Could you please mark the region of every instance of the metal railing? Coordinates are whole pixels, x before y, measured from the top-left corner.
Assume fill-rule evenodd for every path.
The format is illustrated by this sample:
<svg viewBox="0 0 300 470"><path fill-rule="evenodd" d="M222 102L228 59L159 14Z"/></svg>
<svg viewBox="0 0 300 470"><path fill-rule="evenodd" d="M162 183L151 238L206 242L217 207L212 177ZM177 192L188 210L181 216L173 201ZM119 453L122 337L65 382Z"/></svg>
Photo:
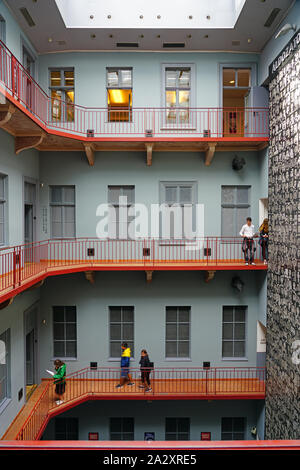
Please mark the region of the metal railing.
<svg viewBox="0 0 300 470"><path fill-rule="evenodd" d="M110 268L114 270L117 266L132 269L158 269L164 266L179 269L194 266L211 268L216 266L223 267L244 263L241 238L235 237L204 237L191 240L171 240L150 238L121 240L115 239L82 238L72 239L54 239L6 248L0 249L0 294L9 289L15 289L25 281L47 273L54 269L67 270L71 268L100 269ZM256 261L261 259L261 247L254 239L255 257Z"/></svg>
<svg viewBox="0 0 300 470"><path fill-rule="evenodd" d="M151 370L150 375L151 386L152 390L148 392L144 389L139 388L140 383L140 369L129 369L135 385L131 386L126 385L121 389L116 387L120 379L120 368L87 368L71 374L66 378L66 388L63 398L63 405L75 406L80 401L94 397L101 399L101 397L125 394L137 398L142 395L152 397L156 396L162 399L167 396L202 397L212 398L216 397L233 398L245 396L254 398L258 396L263 397L265 390L265 368L261 367L197 368L160 368ZM55 402L55 390L54 385L50 380L16 437L17 440L35 440L39 438L49 415L60 407Z"/></svg>
<svg viewBox="0 0 300 470"><path fill-rule="evenodd" d="M109 108L89 108L57 99L54 103L52 98L43 90L23 66L9 50L4 43L0 41L0 84L10 96L20 104L45 128L55 130L76 136L95 138L107 137L116 138L158 137L213 138L268 138L268 117L269 113L267 108L241 108L237 107L217 108L200 108L146 107L130 109L130 113L123 110L113 110L113 120ZM60 118L55 117L54 106Z"/></svg>

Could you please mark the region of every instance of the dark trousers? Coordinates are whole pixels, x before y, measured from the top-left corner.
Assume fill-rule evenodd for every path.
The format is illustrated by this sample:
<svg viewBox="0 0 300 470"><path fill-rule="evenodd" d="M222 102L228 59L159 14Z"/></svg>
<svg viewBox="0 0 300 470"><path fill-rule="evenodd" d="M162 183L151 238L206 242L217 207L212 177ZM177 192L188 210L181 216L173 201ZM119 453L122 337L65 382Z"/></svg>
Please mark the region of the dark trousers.
<svg viewBox="0 0 300 470"><path fill-rule="evenodd" d="M268 240L264 240L264 238L261 243L262 251L262 255L264 260L268 260Z"/></svg>
<svg viewBox="0 0 300 470"><path fill-rule="evenodd" d="M145 370L141 370L141 379L143 383L146 383L149 387L150 385L150 371Z"/></svg>
<svg viewBox="0 0 300 470"><path fill-rule="evenodd" d="M254 259L254 239L244 238L243 243L243 250L246 263L247 262L248 262L252 263Z"/></svg>

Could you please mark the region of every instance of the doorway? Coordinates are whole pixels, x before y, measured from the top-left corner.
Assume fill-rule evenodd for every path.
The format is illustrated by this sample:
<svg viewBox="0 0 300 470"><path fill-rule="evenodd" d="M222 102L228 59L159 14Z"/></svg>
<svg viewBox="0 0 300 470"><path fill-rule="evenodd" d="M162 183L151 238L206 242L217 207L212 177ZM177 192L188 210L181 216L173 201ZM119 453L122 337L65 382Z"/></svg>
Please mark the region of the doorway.
<svg viewBox="0 0 300 470"><path fill-rule="evenodd" d="M24 90L25 94L24 98L24 102L27 108L28 108L32 111L34 111L33 106L34 108L34 88L33 79L35 71L35 60L25 47L23 45L23 66L25 70L26 74L26 81Z"/></svg>
<svg viewBox="0 0 300 470"><path fill-rule="evenodd" d="M25 375L26 397L26 401L27 401L37 386L38 381L37 378L37 346L38 342L37 327L37 318L38 308L36 304L27 310L24 314L25 332Z"/></svg>
<svg viewBox="0 0 300 470"><path fill-rule="evenodd" d="M24 184L24 244L25 242L24 261L27 262L34 262L34 251L32 245L35 240L36 242L36 183L25 181Z"/></svg>
<svg viewBox="0 0 300 470"><path fill-rule="evenodd" d="M230 68L224 67L222 70L222 107L226 108L223 112L223 137L244 137L248 124L248 118L249 98L251 83L251 68Z"/></svg>
<svg viewBox="0 0 300 470"><path fill-rule="evenodd" d="M264 219L268 218L268 198L261 198L259 201L259 224L261 225Z"/></svg>

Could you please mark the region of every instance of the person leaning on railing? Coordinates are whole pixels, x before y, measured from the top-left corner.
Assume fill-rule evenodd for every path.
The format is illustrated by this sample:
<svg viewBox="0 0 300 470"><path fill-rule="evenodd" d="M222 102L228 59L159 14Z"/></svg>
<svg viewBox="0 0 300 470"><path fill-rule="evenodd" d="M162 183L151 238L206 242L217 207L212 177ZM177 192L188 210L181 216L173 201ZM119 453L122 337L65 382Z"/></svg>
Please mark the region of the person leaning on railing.
<svg viewBox="0 0 300 470"><path fill-rule="evenodd" d="M255 265L254 258L254 253L255 249L254 242L253 238L256 236L254 226L252 223L252 221L251 217L247 217L246 222L248 222L244 225L243 225L240 232L240 236L244 238L243 239L242 249L244 253L245 260L245 264L248 265L250 261L251 265Z"/></svg>
<svg viewBox="0 0 300 470"><path fill-rule="evenodd" d="M268 220L269 219L265 218L259 229L260 234L259 243L262 249L262 254L264 262L264 264L268 264L268 239L269 235L268 224Z"/></svg>
<svg viewBox="0 0 300 470"><path fill-rule="evenodd" d="M58 359L54 360L54 364L56 372L53 377L55 386L55 392L57 396L56 404L59 405L63 403L62 397L65 392L66 382L65 378L66 374L66 364L62 361Z"/></svg>

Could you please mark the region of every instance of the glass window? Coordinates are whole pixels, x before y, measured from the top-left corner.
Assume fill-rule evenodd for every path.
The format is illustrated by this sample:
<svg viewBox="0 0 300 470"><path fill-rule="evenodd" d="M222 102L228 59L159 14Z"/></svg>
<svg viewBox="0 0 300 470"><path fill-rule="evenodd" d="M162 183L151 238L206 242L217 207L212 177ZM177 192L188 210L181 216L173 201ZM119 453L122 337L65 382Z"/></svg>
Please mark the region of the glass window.
<svg viewBox="0 0 300 470"><path fill-rule="evenodd" d="M121 354L121 346L122 342L127 342L131 350L132 358L134 355L134 307L130 306L123 307L109 307L110 340L110 358L119 358Z"/></svg>
<svg viewBox="0 0 300 470"><path fill-rule="evenodd" d="M70 417L72 418L55 418L55 440L78 440L79 438L79 433L78 418L74 418Z"/></svg>
<svg viewBox="0 0 300 470"><path fill-rule="evenodd" d="M236 307L228 306L224 306L223 309L222 334L222 358L242 358L246 357L246 313L247 307L242 306Z"/></svg>
<svg viewBox="0 0 300 470"><path fill-rule="evenodd" d="M51 235L52 238L75 238L75 186L50 186L50 213Z"/></svg>
<svg viewBox="0 0 300 470"><path fill-rule="evenodd" d="M237 418L229 417L223 417L221 421L221 440L245 440L246 418L242 417L235 417Z"/></svg>
<svg viewBox="0 0 300 470"><path fill-rule="evenodd" d="M129 224L134 221L134 216L130 216L128 212L134 203L135 199L135 186L108 186L108 202L114 209L114 213L110 214L109 219L109 238L118 239L128 239L130 234L129 233Z"/></svg>
<svg viewBox="0 0 300 470"><path fill-rule="evenodd" d="M250 81L251 73L250 69L239 69L237 72L237 86L240 87L250 87L251 85Z"/></svg>
<svg viewBox="0 0 300 470"><path fill-rule="evenodd" d="M51 116L52 120L71 122L75 121L74 120L74 69L59 68L59 69L49 69L50 79L51 109Z"/></svg>
<svg viewBox="0 0 300 470"><path fill-rule="evenodd" d="M250 214L251 210L250 199L250 186L222 186L221 191L221 199L222 237L234 237L238 236L242 226L246 223L246 219Z"/></svg>
<svg viewBox="0 0 300 470"><path fill-rule="evenodd" d="M180 440L184 441L190 439L190 419L188 418L166 418L165 423L165 440L170 441L174 440L175 441Z"/></svg>
<svg viewBox="0 0 300 470"><path fill-rule="evenodd" d="M227 86L234 87L236 86L236 73L235 69L223 68L223 86Z"/></svg>
<svg viewBox="0 0 300 470"><path fill-rule="evenodd" d="M181 109L184 108L188 108L192 105L190 104L191 86L191 67L178 67L180 68L165 67L165 100L167 111L166 118L168 123L176 123L176 124L189 122L190 113L188 109Z"/></svg>
<svg viewBox="0 0 300 470"><path fill-rule="evenodd" d="M4 44L6 41L6 22L2 15L0 15L0 39Z"/></svg>
<svg viewBox="0 0 300 470"><path fill-rule="evenodd" d="M107 68L107 92L108 114L108 122L132 122L132 68Z"/></svg>
<svg viewBox="0 0 300 470"><path fill-rule="evenodd" d="M134 440L134 418L126 417L122 418L118 418L116 417L114 418L110 418L110 440L123 440L127 441L130 440Z"/></svg>
<svg viewBox="0 0 300 470"><path fill-rule="evenodd" d="M240 68L242 69L234 68L223 68L223 87L244 88L249 88L251 85L251 69L247 68Z"/></svg>
<svg viewBox="0 0 300 470"><path fill-rule="evenodd" d="M9 329L0 334L0 404L5 400L11 396L10 391L11 393L11 367L10 363L11 359L10 342L10 329Z"/></svg>
<svg viewBox="0 0 300 470"><path fill-rule="evenodd" d="M166 358L188 358L190 355L190 307L166 307Z"/></svg>
<svg viewBox="0 0 300 470"><path fill-rule="evenodd" d="M53 306L53 330L54 352L54 357L61 358L77 358L77 327L76 310L76 306Z"/></svg>

